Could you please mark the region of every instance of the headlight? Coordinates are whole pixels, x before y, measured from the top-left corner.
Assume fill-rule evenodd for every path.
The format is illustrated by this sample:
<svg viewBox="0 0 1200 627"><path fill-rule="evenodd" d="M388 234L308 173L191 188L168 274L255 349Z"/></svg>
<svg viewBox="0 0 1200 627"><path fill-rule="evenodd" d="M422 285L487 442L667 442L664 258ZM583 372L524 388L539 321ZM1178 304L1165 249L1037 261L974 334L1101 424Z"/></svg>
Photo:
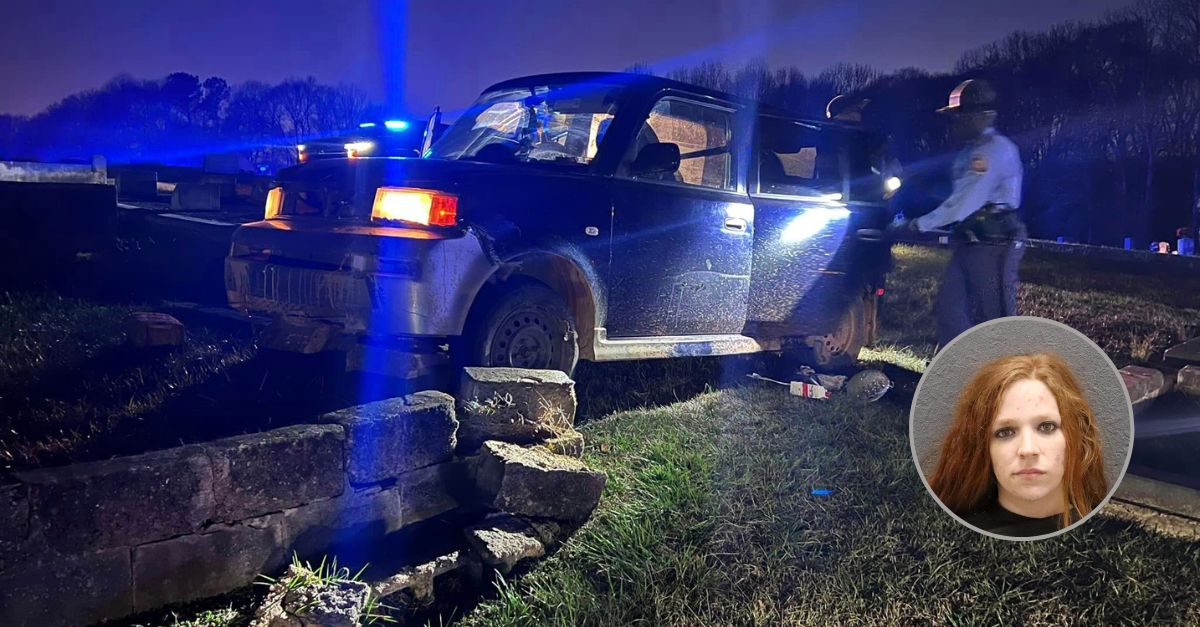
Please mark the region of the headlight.
<svg viewBox="0 0 1200 627"><path fill-rule="evenodd" d="M898 177L893 176L887 178L884 183L885 190L889 192L895 192L900 189L902 185L902 180Z"/></svg>
<svg viewBox="0 0 1200 627"><path fill-rule="evenodd" d="M357 157L370 152L374 149L376 143L369 141L360 141L343 144L349 158Z"/></svg>
<svg viewBox="0 0 1200 627"><path fill-rule="evenodd" d="M455 226L457 218L457 197L443 192L408 188L396 188L382 187L377 190L372 209L371 218L376 221L403 221L422 225L445 226Z"/></svg>

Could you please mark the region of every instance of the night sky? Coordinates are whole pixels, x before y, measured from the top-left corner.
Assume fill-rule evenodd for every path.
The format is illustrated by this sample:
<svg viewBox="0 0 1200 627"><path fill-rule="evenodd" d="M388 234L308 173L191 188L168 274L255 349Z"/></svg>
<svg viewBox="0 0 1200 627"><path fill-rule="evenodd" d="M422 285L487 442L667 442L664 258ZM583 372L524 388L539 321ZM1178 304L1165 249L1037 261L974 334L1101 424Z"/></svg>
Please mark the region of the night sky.
<svg viewBox="0 0 1200 627"><path fill-rule="evenodd" d="M838 61L864 63L886 71L908 66L948 72L962 52L1017 30L1041 30L1060 21L1093 19L1129 4L1130 0L861 0L849 1L725 0L610 0L606 2L548 1L388 0L211 0L188 2L181 0L6 0L0 35L7 51L0 67L0 113L31 114L76 91L98 87L119 73L158 79L174 71L220 76L234 84L253 79L274 83L291 76L311 75L326 83L349 82L360 86L373 100L382 101L402 83L411 112L424 113L437 103L447 109L464 106L486 86L509 77L552 71L618 70L634 63L648 63L659 73L713 59L735 64L760 55L773 66L795 65L811 75Z"/></svg>

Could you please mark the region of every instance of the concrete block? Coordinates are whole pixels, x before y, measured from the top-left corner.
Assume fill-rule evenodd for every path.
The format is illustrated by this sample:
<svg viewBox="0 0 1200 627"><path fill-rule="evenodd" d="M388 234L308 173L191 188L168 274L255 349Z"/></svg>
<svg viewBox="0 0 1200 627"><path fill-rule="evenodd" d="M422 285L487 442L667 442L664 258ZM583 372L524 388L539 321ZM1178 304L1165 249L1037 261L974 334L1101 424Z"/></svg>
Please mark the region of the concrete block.
<svg viewBox="0 0 1200 627"><path fill-rule="evenodd" d="M607 479L605 473L593 471L576 459L551 453L539 447L527 449L509 443L490 441L482 447L474 468L474 475L479 491L492 507L507 512L529 516L571 521L582 520L588 517L598 503Z"/></svg>
<svg viewBox="0 0 1200 627"><path fill-rule="evenodd" d="M529 370L513 368L490 368L468 367L463 369L459 394L460 421L459 442L462 450L475 450L486 440L498 440L522 444L536 442L559 436L573 427L576 408L575 384L566 374L556 370Z"/></svg>
<svg viewBox="0 0 1200 627"><path fill-rule="evenodd" d="M345 436L342 428L336 425L297 425L259 433L218 440L202 446L212 461L216 520L233 522L341 494L345 486L343 463Z"/></svg>
<svg viewBox="0 0 1200 627"><path fill-rule="evenodd" d="M221 206L221 190L219 185L202 183L181 182L176 185L171 198L171 208L177 210L219 210Z"/></svg>
<svg viewBox="0 0 1200 627"><path fill-rule="evenodd" d="M469 488L465 465L457 460L423 468L400 475L394 487L349 492L338 497L290 509L283 512L285 528L285 544L290 555L293 550L303 557L318 557L330 547L341 544L370 545L407 526L456 509L461 503L459 496Z"/></svg>
<svg viewBox="0 0 1200 627"><path fill-rule="evenodd" d="M130 457L17 473L17 479L28 485L30 491L31 527L40 531L52 549L64 554L77 553L111 547L136 545L195 531L212 516L215 504L212 486L212 469L208 457L200 446L186 446Z"/></svg>
<svg viewBox="0 0 1200 627"><path fill-rule="evenodd" d="M288 555L296 553L303 559L317 559L328 552L329 547L341 545L371 545L380 541L387 535L404 527L404 517L398 491L391 489L346 493L339 497L283 511L284 531L283 544Z"/></svg>
<svg viewBox="0 0 1200 627"><path fill-rule="evenodd" d="M546 550L539 538L537 531L525 521L509 514L497 514L489 516L479 523L464 529L464 536L468 545L480 558L482 562L506 574L521 562L543 556Z"/></svg>
<svg viewBox="0 0 1200 627"><path fill-rule="evenodd" d="M47 627L85 625L130 614L133 607L130 549L123 548L41 562L28 562L22 567L0 575L0 624L9 627Z"/></svg>
<svg viewBox="0 0 1200 627"><path fill-rule="evenodd" d="M1177 371L1176 388L1180 391L1190 395L1200 395L1200 366L1192 365L1188 365Z"/></svg>
<svg viewBox="0 0 1200 627"><path fill-rule="evenodd" d="M392 490L396 492L401 512L402 525L407 525L422 521L458 508L463 496L473 487L468 479L466 463L455 460L411 471L399 477L396 485Z"/></svg>
<svg viewBox="0 0 1200 627"><path fill-rule="evenodd" d="M163 346L182 346L185 339L185 329L183 324L177 319L167 314L151 312L135 312L130 314L124 319L123 324L127 342L137 348L149 348Z"/></svg>
<svg viewBox="0 0 1200 627"><path fill-rule="evenodd" d="M1168 387L1161 371L1155 369L1130 365L1121 368L1119 372L1126 387L1133 405L1143 401L1153 399L1168 391Z"/></svg>
<svg viewBox="0 0 1200 627"><path fill-rule="evenodd" d="M252 583L260 573L274 573L283 567L289 557L283 546L283 520L281 515L272 515L238 524L211 528L203 533L186 535L133 548L132 566L134 610L139 612L168 604L214 596Z"/></svg>
<svg viewBox="0 0 1200 627"><path fill-rule="evenodd" d="M387 399L334 412L323 416L321 421L340 425L346 430L346 470L351 484L359 485L391 480L406 472L447 460L452 456L456 443L455 434L458 428L453 398L441 392L425 391L407 396Z"/></svg>

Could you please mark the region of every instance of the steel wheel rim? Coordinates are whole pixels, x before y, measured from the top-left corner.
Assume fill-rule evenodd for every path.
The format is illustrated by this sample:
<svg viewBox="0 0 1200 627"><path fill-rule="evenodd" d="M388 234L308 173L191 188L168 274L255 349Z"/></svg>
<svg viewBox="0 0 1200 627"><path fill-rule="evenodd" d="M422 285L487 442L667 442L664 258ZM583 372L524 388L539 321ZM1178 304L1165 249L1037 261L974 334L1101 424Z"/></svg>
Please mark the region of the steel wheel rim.
<svg viewBox="0 0 1200 627"><path fill-rule="evenodd" d="M540 369L551 368L557 354L550 319L542 312L532 309L523 309L512 312L503 318L492 337L488 352L491 365L521 368Z"/></svg>

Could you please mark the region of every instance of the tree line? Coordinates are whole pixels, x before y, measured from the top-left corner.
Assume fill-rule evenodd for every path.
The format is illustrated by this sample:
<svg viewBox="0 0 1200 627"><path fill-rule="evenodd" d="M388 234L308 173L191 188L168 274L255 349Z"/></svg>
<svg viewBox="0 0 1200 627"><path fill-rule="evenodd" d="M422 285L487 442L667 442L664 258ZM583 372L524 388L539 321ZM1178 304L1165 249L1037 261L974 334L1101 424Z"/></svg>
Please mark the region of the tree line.
<svg viewBox="0 0 1200 627"><path fill-rule="evenodd" d="M998 128L1018 144L1025 166L1023 208L1035 236L1120 246L1126 236L1142 243L1173 238L1180 227L1195 233L1200 212L1200 0L1147 0L1094 22L1065 23L1038 33L1018 32L962 55L953 72L938 75L913 67L886 74L862 65L840 64L810 78L794 68L772 68L757 60L733 69L714 61L670 73L668 77L713 88L820 119L829 100L840 93L868 103L863 111L863 124L886 135L905 167L906 185L897 199L899 208L922 214L949 193L948 171L955 152L946 119L936 113L957 83L971 77L991 80L1000 95ZM629 69L649 73L645 65Z"/></svg>
<svg viewBox="0 0 1200 627"><path fill-rule="evenodd" d="M233 87L220 77L201 78L188 73L174 73L160 80L141 80L122 74L99 88L70 96L31 117L0 115L0 159L46 161L89 160L92 154L102 154L115 163L199 164L204 154L228 152L244 153L252 162L279 167L295 162L294 145L311 138L338 133L355 127L364 117L378 110L359 89L349 85L327 86L310 77L288 79L274 85L252 81Z"/></svg>

